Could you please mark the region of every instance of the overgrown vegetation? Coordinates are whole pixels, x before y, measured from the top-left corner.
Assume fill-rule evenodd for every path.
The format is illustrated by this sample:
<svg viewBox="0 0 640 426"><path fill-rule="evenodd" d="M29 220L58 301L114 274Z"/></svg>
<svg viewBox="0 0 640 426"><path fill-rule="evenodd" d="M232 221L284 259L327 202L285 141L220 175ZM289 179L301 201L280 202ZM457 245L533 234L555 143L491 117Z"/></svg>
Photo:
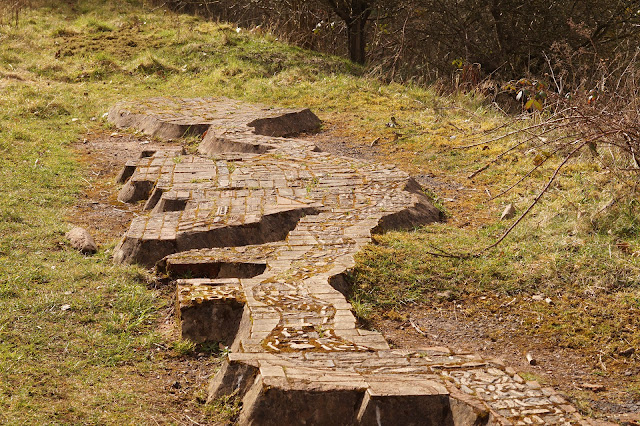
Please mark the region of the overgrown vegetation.
<svg viewBox="0 0 640 426"><path fill-rule="evenodd" d="M453 77L461 85L476 85L488 74L499 80L532 76L542 77L552 67L577 86L585 79L593 83L591 70L600 60L607 61L634 53L637 45L640 14L636 3L628 0L605 1L597 0L547 1L494 0L483 2L472 0L399 0L390 1L368 0L263 0L253 1L207 0L170 0L166 3L175 9L200 13L209 18L230 21L247 28L274 28L279 35L303 46L335 54L344 54L359 63L368 62L375 73L391 80L426 82Z"/></svg>
<svg viewBox="0 0 640 426"><path fill-rule="evenodd" d="M505 204L514 203L521 212L565 154L538 145L543 134L503 155L504 151L520 140L518 135L464 149L506 122L484 97L475 93L441 96L432 87L386 83L363 75L363 68L344 59L315 53L282 43L266 31L253 31L130 2L47 2L21 11L17 23L5 19L0 27L0 184L3 189L0 209L0 423L84 423L91 424L177 422L177 411L205 423L235 416L238 401L220 401L216 409L203 408L201 395L183 395L180 400L168 399L166 372L192 362L199 350L158 330L171 302L168 293L156 288L143 270L111 264L110 253L118 237L103 242L99 255L87 259L63 245L68 213L80 194L100 182L78 160L72 146L89 132L108 128L101 115L118 100L169 94L183 96L224 96L285 106L309 106L322 117L327 133L368 149L376 140L381 161L396 163L421 179L450 214L448 223L376 237L376 242L361 254L353 278L357 313L374 320L386 315L400 320L409 306L447 308L454 298L468 316L508 317L517 331L573 350L602 375L602 362L630 395L640 385L635 377L622 377L623 371L637 367L637 355L620 356L622 350L640 345L640 273L635 255L639 249L638 205L631 187L611 177L611 169L603 166L588 148L573 156L536 209L501 246L471 260L432 256L436 248L448 250L482 248L494 241L511 223L497 221ZM527 181L498 199L489 200L546 159ZM629 158L597 146L600 157L629 165ZM521 116L519 128L543 123L538 112ZM471 180L467 176L498 155L492 166ZM538 294L551 298L553 303L532 301Z"/></svg>

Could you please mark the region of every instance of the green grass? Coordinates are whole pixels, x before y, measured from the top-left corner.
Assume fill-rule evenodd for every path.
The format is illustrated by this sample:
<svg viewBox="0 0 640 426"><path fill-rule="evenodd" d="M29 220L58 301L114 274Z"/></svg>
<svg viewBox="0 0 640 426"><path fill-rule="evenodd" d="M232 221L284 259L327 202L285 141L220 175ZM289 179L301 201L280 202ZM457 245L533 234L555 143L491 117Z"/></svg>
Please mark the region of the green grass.
<svg viewBox="0 0 640 426"><path fill-rule="evenodd" d="M69 228L68 213L82 191L89 188L85 175L95 182L71 148L90 131L108 127L102 115L119 100L170 94L184 96L224 96L285 106L311 106L327 118L348 117L368 105L384 116L391 101L399 106L414 96L427 99L436 96L428 90L417 89L394 100L403 88L360 77L364 70L340 58L326 57L280 43L272 36L257 37L228 25L206 22L194 17L145 8L134 2L79 2L72 4L52 3L21 11L19 26L0 25L0 187L0 302L0 424L96 424L176 422L175 413L184 411L180 404L169 402L160 378L194 355L193 345L172 338L158 330L172 297L149 287L149 276L134 266L113 265L110 257L118 235L94 257L83 257L64 244L64 234ZM236 402L205 408L193 394L190 407L211 420L232 416L237 410ZM378 117L349 117L358 131L366 131Z"/></svg>
<svg viewBox="0 0 640 426"><path fill-rule="evenodd" d="M389 310L399 319L405 306L445 303L436 294L449 289L472 312L490 314L505 296L518 298L511 311L522 317L521 330L591 355L589 347L598 344L614 356L620 346L640 345L638 260L617 247L621 241L638 248L638 203L625 198L601 212L602 207L623 191L586 158L575 161L532 216L504 244L478 258L463 260L431 256L431 244L451 251L478 249L491 243L507 225L496 221L505 203L514 201L521 212L544 177L544 171L500 200L486 202L485 188L497 193L531 165L532 156L518 151L470 183L465 177L502 148L456 150L451 148L470 142L473 134L502 122L481 97L470 95L440 96L435 89L381 83L344 59L324 56L281 43L272 35L257 36L231 26L148 8L134 1L100 2L84 1L39 6L21 12L19 26L0 26L0 298L0 423L147 424L157 419L173 424L177 404L167 404L153 379L176 362L192 357L194 346L158 332L170 296L152 288L145 272L136 267L113 265L110 256L118 235L94 257L86 258L64 245L64 233L68 230L67 213L87 185L85 169L71 149L90 130L109 127L101 116L117 101L152 96L221 96L282 106L309 106L321 116L331 134L367 146L378 137L382 157L414 173L431 176L448 185L432 189L433 195L450 216L449 222L403 233L388 233L361 254L354 275L356 311L368 320ZM201 418L234 417L238 401L228 400L200 410ZM554 299L554 304L527 302L526 297L541 293ZM386 127L392 114L401 127ZM478 295L491 296L480 302Z"/></svg>

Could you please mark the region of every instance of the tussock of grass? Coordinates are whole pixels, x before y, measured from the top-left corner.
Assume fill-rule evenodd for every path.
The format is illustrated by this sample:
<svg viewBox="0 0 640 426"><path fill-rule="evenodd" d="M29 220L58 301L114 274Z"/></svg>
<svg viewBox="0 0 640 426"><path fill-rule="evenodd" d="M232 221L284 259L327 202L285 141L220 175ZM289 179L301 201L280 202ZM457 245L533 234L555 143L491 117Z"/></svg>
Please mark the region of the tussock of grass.
<svg viewBox="0 0 640 426"><path fill-rule="evenodd" d="M79 35L79 34L75 29L64 26L56 28L52 33L51 36L54 37L73 37Z"/></svg>
<svg viewBox="0 0 640 426"><path fill-rule="evenodd" d="M168 64L150 52L146 52L134 60L131 64L126 67L131 72L144 74L147 75L157 74L163 76L170 73L177 72L176 68Z"/></svg>
<svg viewBox="0 0 640 426"><path fill-rule="evenodd" d="M110 32L114 30L115 28L111 24L104 22L98 20L94 18L89 18L86 22L86 26L89 31L96 32Z"/></svg>

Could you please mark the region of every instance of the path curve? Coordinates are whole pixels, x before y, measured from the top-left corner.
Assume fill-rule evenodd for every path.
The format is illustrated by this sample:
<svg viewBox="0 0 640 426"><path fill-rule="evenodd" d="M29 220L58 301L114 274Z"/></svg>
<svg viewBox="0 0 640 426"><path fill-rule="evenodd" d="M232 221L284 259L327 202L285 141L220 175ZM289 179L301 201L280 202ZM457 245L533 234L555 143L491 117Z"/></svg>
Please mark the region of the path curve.
<svg viewBox="0 0 640 426"><path fill-rule="evenodd" d="M183 150L150 151L126 164L119 178L123 185L118 198L125 203L143 202L146 213L134 219L115 252L115 262L139 263L178 277L176 300L182 336L200 343L208 341L222 342L231 348L224 365L210 382L209 401L227 394L243 399L239 424L390 425L412 424L461 425L591 424L552 389L527 382L500 361L434 347L408 351L391 349L381 333L359 329L346 296L350 293L345 276L354 265L354 255L371 241L371 233L408 229L438 221L443 218L412 178L396 168L320 152L311 141L289 136L316 130L322 122L308 109L278 109L221 98L154 98L116 104L109 113L109 120L120 128L129 127L158 138L174 139L187 135L203 136L196 155L186 155Z"/></svg>

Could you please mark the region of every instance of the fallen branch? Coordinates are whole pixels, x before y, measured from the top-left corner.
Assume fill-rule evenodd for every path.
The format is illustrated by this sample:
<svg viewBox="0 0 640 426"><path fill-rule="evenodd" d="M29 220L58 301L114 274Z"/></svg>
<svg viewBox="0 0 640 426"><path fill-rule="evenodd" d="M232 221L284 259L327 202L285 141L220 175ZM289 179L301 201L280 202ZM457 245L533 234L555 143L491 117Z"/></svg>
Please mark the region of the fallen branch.
<svg viewBox="0 0 640 426"><path fill-rule="evenodd" d="M486 247L476 254L475 256L479 256L490 249L494 248L502 242L513 230L530 212L548 190L553 182L554 182L560 171L573 156L580 150L590 142L584 141L563 159L561 164L557 166L552 176L544 187L525 211L520 216L503 234L496 242Z"/></svg>

